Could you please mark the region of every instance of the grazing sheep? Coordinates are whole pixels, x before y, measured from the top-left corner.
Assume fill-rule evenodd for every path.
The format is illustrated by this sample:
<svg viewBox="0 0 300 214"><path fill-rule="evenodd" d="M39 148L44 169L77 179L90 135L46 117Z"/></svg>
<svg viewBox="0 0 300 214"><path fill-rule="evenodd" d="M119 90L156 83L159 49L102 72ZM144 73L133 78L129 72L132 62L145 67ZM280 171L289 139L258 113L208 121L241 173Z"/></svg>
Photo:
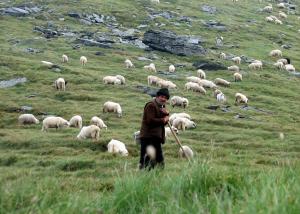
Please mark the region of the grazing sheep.
<svg viewBox="0 0 300 214"><path fill-rule="evenodd" d="M235 57L231 59L234 63L239 64L241 64L241 58L239 57Z"/></svg>
<svg viewBox="0 0 300 214"><path fill-rule="evenodd" d="M174 119L172 125L174 127L178 129L178 130L182 130L185 131L185 129L193 128L197 127L196 126L195 122L192 121L186 118L181 117L177 117L179 118Z"/></svg>
<svg viewBox="0 0 300 214"><path fill-rule="evenodd" d="M128 152L124 143L120 141L112 139L108 144L107 146L108 150L109 153L118 154L120 154L122 156L128 156Z"/></svg>
<svg viewBox="0 0 300 214"><path fill-rule="evenodd" d="M124 61L125 65L125 66L128 70L130 68L134 68L134 66L132 62L130 61L132 60L127 59Z"/></svg>
<svg viewBox="0 0 300 214"><path fill-rule="evenodd" d="M77 139L81 139L79 140L90 138L97 141L99 140L100 132L100 128L98 126L94 125L89 125L91 126L83 126L80 131L78 135L77 134Z"/></svg>
<svg viewBox="0 0 300 214"><path fill-rule="evenodd" d="M279 12L279 17L285 19L287 18L287 16L284 12L280 11Z"/></svg>
<svg viewBox="0 0 300 214"><path fill-rule="evenodd" d="M280 61L273 64L273 65L277 68L281 70L284 69L285 66L283 62Z"/></svg>
<svg viewBox="0 0 300 214"><path fill-rule="evenodd" d="M63 63L67 63L69 60L67 55L63 54L62 57L62 61Z"/></svg>
<svg viewBox="0 0 300 214"><path fill-rule="evenodd" d="M162 79L156 76L153 76L151 75L147 77L148 83L148 85L154 85L152 84L157 85L158 83L158 82L162 80Z"/></svg>
<svg viewBox="0 0 300 214"><path fill-rule="evenodd" d="M285 4L284 3L281 3L277 4L277 7L280 9L284 9L285 8Z"/></svg>
<svg viewBox="0 0 300 214"><path fill-rule="evenodd" d="M91 119L90 124L96 125L97 126L101 129L105 128L107 131L107 126L104 122L103 120L96 116L93 116Z"/></svg>
<svg viewBox="0 0 300 214"><path fill-rule="evenodd" d="M161 88L164 88L173 89L177 88L176 83L175 85L172 81L168 81L161 79L161 80L157 82L157 86Z"/></svg>
<svg viewBox="0 0 300 214"><path fill-rule="evenodd" d="M226 102L226 98L224 94L222 93L218 93L216 97L217 101L221 103L222 103Z"/></svg>
<svg viewBox="0 0 300 214"><path fill-rule="evenodd" d="M206 94L206 90L201 86L197 83L191 82L189 82L185 84L185 89L194 91L195 92L199 92L203 94Z"/></svg>
<svg viewBox="0 0 300 214"><path fill-rule="evenodd" d="M118 117L122 117L122 111L121 107L119 103L111 102L112 101L108 101L104 103L103 109L103 113L110 112L112 112L117 113Z"/></svg>
<svg viewBox="0 0 300 214"><path fill-rule="evenodd" d="M225 87L230 86L231 83L226 80L225 80L221 78L216 78L214 81L215 84L218 85L227 86Z"/></svg>
<svg viewBox="0 0 300 214"><path fill-rule="evenodd" d="M285 70L291 72L295 72L295 68L292 64L288 64L286 65L285 66Z"/></svg>
<svg viewBox="0 0 300 214"><path fill-rule="evenodd" d="M144 66L144 69L151 72L155 72L156 74L156 71L157 73L156 68L154 63L150 63L150 65L148 65Z"/></svg>
<svg viewBox="0 0 300 214"><path fill-rule="evenodd" d="M55 65L51 62L45 61L41 61L41 63L46 67L51 68Z"/></svg>
<svg viewBox="0 0 300 214"><path fill-rule="evenodd" d="M268 22L274 22L275 20L270 16L269 16L264 19Z"/></svg>
<svg viewBox="0 0 300 214"><path fill-rule="evenodd" d="M252 62L252 63L248 65L249 69L256 70L262 69L262 63L256 62Z"/></svg>
<svg viewBox="0 0 300 214"><path fill-rule="evenodd" d="M122 84L121 80L115 76L106 76L103 78L103 82L104 84L108 84L121 85Z"/></svg>
<svg viewBox="0 0 300 214"><path fill-rule="evenodd" d="M282 51L277 49L276 50L272 50L269 54L270 56L275 57L282 57Z"/></svg>
<svg viewBox="0 0 300 214"><path fill-rule="evenodd" d="M176 69L174 65L171 64L169 67L169 72L175 72L175 68Z"/></svg>
<svg viewBox="0 0 300 214"><path fill-rule="evenodd" d="M277 19L273 22L276 24L282 25L283 24L281 20Z"/></svg>
<svg viewBox="0 0 300 214"><path fill-rule="evenodd" d="M165 137L168 138L172 136L173 135L171 130L170 127L165 127ZM171 127L175 134L178 134L178 129L172 126L173 127Z"/></svg>
<svg viewBox="0 0 300 214"><path fill-rule="evenodd" d="M55 89L60 90L66 91L65 90L66 86L67 82L68 81L66 81L62 78L58 78L57 81L56 79L54 83Z"/></svg>
<svg viewBox="0 0 300 214"><path fill-rule="evenodd" d="M285 58L281 59L278 59L277 62L282 62L284 65L289 64L291 63L289 62L287 62L289 61Z"/></svg>
<svg viewBox="0 0 300 214"><path fill-rule="evenodd" d="M245 103L247 106L248 100L248 99L244 94L240 93L236 93L235 96L236 100L235 98L235 104L241 103Z"/></svg>
<svg viewBox="0 0 300 214"><path fill-rule="evenodd" d="M181 146L183 147L179 149L179 157L181 158L185 158L189 159L193 158L194 155L192 149L190 147L183 145L185 146Z"/></svg>
<svg viewBox="0 0 300 214"><path fill-rule="evenodd" d="M39 120L35 118L36 117L32 114L23 114L19 116L18 120L19 124L23 125L30 124L39 124Z"/></svg>
<svg viewBox="0 0 300 214"><path fill-rule="evenodd" d="M42 131L46 131L50 128L56 128L56 131L58 128L62 128L66 126L68 126L66 127L70 126L70 123L66 120L61 117L51 116L48 117L43 120Z"/></svg>
<svg viewBox="0 0 300 214"><path fill-rule="evenodd" d="M263 8L264 13L265 12L267 12L271 13L273 9L272 5L270 4L266 6Z"/></svg>
<svg viewBox="0 0 300 214"><path fill-rule="evenodd" d="M198 69L197 72L197 76L202 79L206 79L206 74L202 69Z"/></svg>
<svg viewBox="0 0 300 214"><path fill-rule="evenodd" d="M222 52L222 54L221 52L219 56L220 58L221 59L226 59L226 54Z"/></svg>
<svg viewBox="0 0 300 214"><path fill-rule="evenodd" d="M125 85L125 80L124 76L120 75L116 75L115 77L120 80L122 85Z"/></svg>
<svg viewBox="0 0 300 214"><path fill-rule="evenodd" d="M216 96L220 93L222 93L222 91L216 88L214 88L213 95L214 97L218 97Z"/></svg>
<svg viewBox="0 0 300 214"><path fill-rule="evenodd" d="M201 80L201 78L194 76L190 76L185 78L190 82L193 82L199 84L200 84Z"/></svg>
<svg viewBox="0 0 300 214"><path fill-rule="evenodd" d="M199 85L201 85L205 88L212 88L210 89L215 88L218 86L215 84L215 83L209 80L203 79L201 79Z"/></svg>
<svg viewBox="0 0 300 214"><path fill-rule="evenodd" d="M231 66L230 66L227 68L229 72L230 71L239 72L240 70L238 66L234 65L233 65Z"/></svg>
<svg viewBox="0 0 300 214"><path fill-rule="evenodd" d="M172 98L171 96L170 103L172 107L177 106L179 106L184 108L188 107L189 102L187 98L182 97L178 96L173 96Z"/></svg>
<svg viewBox="0 0 300 214"><path fill-rule="evenodd" d="M234 75L234 80L235 82L242 81L242 74L237 72L235 73L234 73L233 77Z"/></svg>
<svg viewBox="0 0 300 214"><path fill-rule="evenodd" d="M87 58L85 56L81 56L80 58L80 62L82 66L85 66L87 62Z"/></svg>
<svg viewBox="0 0 300 214"><path fill-rule="evenodd" d="M70 123L70 127L81 128L82 128L82 117L80 115L76 115L72 117L69 122Z"/></svg>
<svg viewBox="0 0 300 214"><path fill-rule="evenodd" d="M169 118L170 123L173 124L173 121L177 118L186 118L190 120L191 120L191 116L188 114L183 112L181 113L173 113Z"/></svg>

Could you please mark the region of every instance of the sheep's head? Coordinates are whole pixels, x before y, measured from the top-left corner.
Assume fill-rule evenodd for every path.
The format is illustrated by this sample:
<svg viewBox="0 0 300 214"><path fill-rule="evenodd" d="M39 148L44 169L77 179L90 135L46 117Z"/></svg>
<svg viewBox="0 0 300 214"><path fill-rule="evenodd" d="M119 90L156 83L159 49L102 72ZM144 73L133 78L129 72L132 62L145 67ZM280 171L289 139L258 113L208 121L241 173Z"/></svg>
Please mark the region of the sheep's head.
<svg viewBox="0 0 300 214"><path fill-rule="evenodd" d="M119 153L122 155L120 156L128 156L129 153L128 153L127 149L123 149L125 150L121 150Z"/></svg>

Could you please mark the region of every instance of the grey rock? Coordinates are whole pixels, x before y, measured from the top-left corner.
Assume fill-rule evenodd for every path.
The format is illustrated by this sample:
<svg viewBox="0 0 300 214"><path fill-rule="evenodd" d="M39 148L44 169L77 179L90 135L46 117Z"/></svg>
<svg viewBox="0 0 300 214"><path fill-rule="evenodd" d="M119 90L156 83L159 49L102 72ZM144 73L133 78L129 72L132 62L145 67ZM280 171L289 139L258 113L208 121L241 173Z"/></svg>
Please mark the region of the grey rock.
<svg viewBox="0 0 300 214"><path fill-rule="evenodd" d="M227 67L222 64L218 62L216 62L212 59L211 61L205 60L198 60L198 61L193 63L193 66L197 68L198 69L200 69L212 71L223 70L227 70Z"/></svg>
<svg viewBox="0 0 300 214"><path fill-rule="evenodd" d="M71 17L76 18L81 18L81 14L76 12L70 12L67 14Z"/></svg>
<svg viewBox="0 0 300 214"><path fill-rule="evenodd" d="M220 22L214 20L210 20L208 21L203 21L204 26L205 26L210 29L215 29L219 31L227 31L226 27L225 25L220 23Z"/></svg>
<svg viewBox="0 0 300 214"><path fill-rule="evenodd" d="M140 25L136 28L138 29L147 28L149 26L145 24L141 24L143 25Z"/></svg>
<svg viewBox="0 0 300 214"><path fill-rule="evenodd" d="M103 43L114 43L116 42L112 39L108 37L104 36L98 36L94 39L98 42Z"/></svg>
<svg viewBox="0 0 300 214"><path fill-rule="evenodd" d="M26 48L24 51L28 53L38 53L43 52L37 49L31 48L30 48Z"/></svg>
<svg viewBox="0 0 300 214"><path fill-rule="evenodd" d="M143 40L143 43L147 45L152 49L170 53L182 56L201 55L202 55L206 54L206 50L199 44L203 42L201 38L197 37L185 36L179 36L174 33L170 31L164 31L150 30L145 32Z"/></svg>
<svg viewBox="0 0 300 214"><path fill-rule="evenodd" d="M142 61L153 61L151 59L144 57L138 57L137 60Z"/></svg>
<svg viewBox="0 0 300 214"><path fill-rule="evenodd" d="M25 16L30 14L31 13L27 11L27 10L15 7L10 7L12 8L6 8L3 10L4 14L10 15L13 16Z"/></svg>
<svg viewBox="0 0 300 214"><path fill-rule="evenodd" d="M211 106L207 106L206 108L211 110L215 110L215 111L219 108L221 107L218 105L209 105Z"/></svg>
<svg viewBox="0 0 300 214"><path fill-rule="evenodd" d="M23 112L33 111L32 110L33 108L29 106L21 106L20 110Z"/></svg>
<svg viewBox="0 0 300 214"><path fill-rule="evenodd" d="M95 46L105 48L111 48L111 44L105 43L101 43L96 41L92 39L79 38L79 39L76 40L76 41L81 43L86 46Z"/></svg>
<svg viewBox="0 0 300 214"><path fill-rule="evenodd" d="M104 56L106 55L102 52L98 51L95 53L95 55L100 56Z"/></svg>
<svg viewBox="0 0 300 214"><path fill-rule="evenodd" d="M151 97L155 97L157 92L159 89L152 88L148 86L141 85L137 85L136 88L143 93L145 93L151 96Z"/></svg>
<svg viewBox="0 0 300 214"><path fill-rule="evenodd" d="M89 21L85 19L81 19L78 21L82 24L87 25L92 25L92 22Z"/></svg>
<svg viewBox="0 0 300 214"><path fill-rule="evenodd" d="M192 21L192 19L190 17L186 16L182 16L178 18L178 21L183 22L191 23Z"/></svg>
<svg viewBox="0 0 300 214"><path fill-rule="evenodd" d="M207 5L203 5L201 8L203 12L206 12L211 14L215 14L217 12L217 8L212 6Z"/></svg>
<svg viewBox="0 0 300 214"><path fill-rule="evenodd" d="M8 80L0 81L0 88L6 88L15 86L15 85L27 82L27 78L26 77L22 77L20 78L15 78Z"/></svg>
<svg viewBox="0 0 300 214"><path fill-rule="evenodd" d="M128 39L133 40L138 39L138 36L136 36L136 33L140 32L135 29L129 29L125 31L122 31L118 29L113 29L112 31L113 35L118 36L125 39L130 40Z"/></svg>
<svg viewBox="0 0 300 214"><path fill-rule="evenodd" d="M280 46L282 47L280 48L288 49L292 48L292 45L290 44L285 44Z"/></svg>

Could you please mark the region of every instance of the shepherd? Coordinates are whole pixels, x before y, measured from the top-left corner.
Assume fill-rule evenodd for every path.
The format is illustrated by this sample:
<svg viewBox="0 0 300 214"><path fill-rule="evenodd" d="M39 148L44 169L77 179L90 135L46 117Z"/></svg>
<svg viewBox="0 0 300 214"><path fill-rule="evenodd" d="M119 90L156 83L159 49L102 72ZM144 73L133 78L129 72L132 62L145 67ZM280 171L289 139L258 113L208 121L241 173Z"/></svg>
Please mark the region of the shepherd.
<svg viewBox="0 0 300 214"><path fill-rule="evenodd" d="M165 142L165 126L169 120L169 113L166 109L165 105L170 96L167 88L162 88L156 92L156 96L153 100L147 103L144 108L143 117L140 132L141 147L140 154L140 158L139 169L152 169L156 166L159 166L160 168L164 168L164 159L163 155L162 146ZM153 146L155 150L155 156L154 160L150 159L150 158L146 151L148 146Z"/></svg>

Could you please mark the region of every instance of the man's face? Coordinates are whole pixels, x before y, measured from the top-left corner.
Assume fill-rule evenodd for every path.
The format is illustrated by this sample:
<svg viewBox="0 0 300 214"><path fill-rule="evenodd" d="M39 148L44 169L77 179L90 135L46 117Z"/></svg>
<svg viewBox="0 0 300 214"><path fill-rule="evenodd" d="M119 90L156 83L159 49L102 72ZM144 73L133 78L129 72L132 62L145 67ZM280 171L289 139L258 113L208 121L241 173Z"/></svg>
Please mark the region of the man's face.
<svg viewBox="0 0 300 214"><path fill-rule="evenodd" d="M165 104L167 101L168 100L166 96L162 95L158 96L157 98L161 104Z"/></svg>

